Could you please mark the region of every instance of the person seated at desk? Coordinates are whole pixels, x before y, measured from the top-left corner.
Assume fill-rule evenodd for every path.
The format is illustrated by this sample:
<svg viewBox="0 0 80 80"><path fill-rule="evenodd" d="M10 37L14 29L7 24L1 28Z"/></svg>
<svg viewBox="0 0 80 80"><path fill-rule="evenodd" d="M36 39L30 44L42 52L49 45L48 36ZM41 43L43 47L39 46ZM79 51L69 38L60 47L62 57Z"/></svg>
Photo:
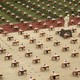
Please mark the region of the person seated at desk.
<svg viewBox="0 0 80 80"><path fill-rule="evenodd" d="M56 54L52 56L51 59L52 60L60 60L60 56L55 53Z"/></svg>
<svg viewBox="0 0 80 80"><path fill-rule="evenodd" d="M34 33L35 31L37 33L39 30L38 26L37 28L36 26L34 29Z"/></svg>
<svg viewBox="0 0 80 80"><path fill-rule="evenodd" d="M74 33L74 31L75 33L77 29L74 27L70 30Z"/></svg>
<svg viewBox="0 0 80 80"><path fill-rule="evenodd" d="M56 40L54 42L54 46L56 46L60 45L60 41Z"/></svg>
<svg viewBox="0 0 80 80"><path fill-rule="evenodd" d="M66 67L70 67L70 62L69 62L66 60L64 60L63 64L62 62L62 67L65 68Z"/></svg>
<svg viewBox="0 0 80 80"><path fill-rule="evenodd" d="M23 50L21 51L25 50L25 47L22 43L19 48L19 51Z"/></svg>
<svg viewBox="0 0 80 80"><path fill-rule="evenodd" d="M22 35L24 31L21 29L19 29L18 34Z"/></svg>
<svg viewBox="0 0 80 80"><path fill-rule="evenodd" d="M65 45L64 47L63 45L62 51L69 51L69 47Z"/></svg>
<svg viewBox="0 0 80 80"><path fill-rule="evenodd" d="M7 37L7 41L9 41L13 40L14 37L10 35Z"/></svg>
<svg viewBox="0 0 80 80"><path fill-rule="evenodd" d="M34 63L39 63L40 62L40 58L37 56L36 55L32 61Z"/></svg>
<svg viewBox="0 0 80 80"><path fill-rule="evenodd" d="M49 65L45 64L43 64L40 69L42 71L50 70L49 69Z"/></svg>
<svg viewBox="0 0 80 80"><path fill-rule="evenodd" d="M12 59L12 53L11 55L8 51L8 54L7 52L5 56L5 60L8 59L6 60Z"/></svg>
<svg viewBox="0 0 80 80"><path fill-rule="evenodd" d="M2 47L0 47L0 53L6 53L6 49L5 49Z"/></svg>
<svg viewBox="0 0 80 80"><path fill-rule="evenodd" d="M27 70L26 70L22 67L21 67L18 72L18 75L22 75L27 74Z"/></svg>
<svg viewBox="0 0 80 80"><path fill-rule="evenodd" d="M31 43L35 43L36 41L36 39L32 37L29 41Z"/></svg>
<svg viewBox="0 0 80 80"><path fill-rule="evenodd" d="M34 79L31 75L29 79L30 80L37 80L35 79Z"/></svg>
<svg viewBox="0 0 80 80"><path fill-rule="evenodd" d="M43 45L39 40L36 45L36 48L42 48L43 46Z"/></svg>
<svg viewBox="0 0 80 80"><path fill-rule="evenodd" d="M46 38L46 41L51 41L53 37L50 35L49 34Z"/></svg>
<svg viewBox="0 0 80 80"><path fill-rule="evenodd" d="M24 35L24 39L28 39L30 36L30 34L26 33Z"/></svg>
<svg viewBox="0 0 80 80"><path fill-rule="evenodd" d="M27 51L25 54L25 57L31 57L33 53L32 51L28 50Z"/></svg>
<svg viewBox="0 0 80 80"><path fill-rule="evenodd" d="M45 36L46 33L43 31L41 32L40 33L40 37Z"/></svg>
<svg viewBox="0 0 80 80"><path fill-rule="evenodd" d="M69 42L73 44L77 43L78 39L74 37L72 37L71 41Z"/></svg>
<svg viewBox="0 0 80 80"><path fill-rule="evenodd" d="M13 60L11 64L11 67L15 67L19 66L19 62L18 62L15 60Z"/></svg>
<svg viewBox="0 0 80 80"><path fill-rule="evenodd" d="M45 54L51 53L51 49L50 49L47 47L45 47L44 51L44 55Z"/></svg>
<svg viewBox="0 0 80 80"><path fill-rule="evenodd" d="M50 76L50 80L59 80L59 74L57 74L53 71L51 75Z"/></svg>
<svg viewBox="0 0 80 80"><path fill-rule="evenodd" d="M78 57L79 56L79 52L76 51L76 50L72 50L74 51L72 52L71 57Z"/></svg>
<svg viewBox="0 0 80 80"><path fill-rule="evenodd" d="M80 76L80 70L76 68L75 68L72 73L73 76L78 76L76 77Z"/></svg>
<svg viewBox="0 0 80 80"><path fill-rule="evenodd" d="M8 31L4 31L3 34L3 36L7 36L8 35Z"/></svg>
<svg viewBox="0 0 80 80"><path fill-rule="evenodd" d="M14 40L12 43L13 46L18 45L19 45L19 41L18 40Z"/></svg>

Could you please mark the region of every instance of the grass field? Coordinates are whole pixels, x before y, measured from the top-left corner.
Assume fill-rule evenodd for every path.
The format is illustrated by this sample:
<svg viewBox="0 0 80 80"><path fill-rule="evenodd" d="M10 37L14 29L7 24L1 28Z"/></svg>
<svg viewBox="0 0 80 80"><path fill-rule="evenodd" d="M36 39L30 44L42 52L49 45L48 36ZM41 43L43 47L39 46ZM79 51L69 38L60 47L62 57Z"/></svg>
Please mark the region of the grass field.
<svg viewBox="0 0 80 80"><path fill-rule="evenodd" d="M39 0L39 3L38 0L4 0L3 2L1 1L0 0L0 5L3 7L1 8L0 9L0 15L3 17L4 16L6 20L10 20L9 21L14 23L16 22L20 22L20 19L23 19L25 21L33 21L35 17L37 21L38 20L42 20L47 19L48 16L52 17L49 19L55 18L59 18L59 17L61 14L64 18L66 15L65 11L66 12L67 10L70 15L73 14L75 14L75 16L80 15L80 13L77 11L80 9L79 2L80 0L76 1L78 0L72 1L74 0L67 0L65 3L64 0L48 0L50 1L46 0L48 1L44 0ZM14 17L13 18L10 14L13 13L16 15L14 16L19 16L20 18L18 20ZM5 23L5 21L2 21L0 18L0 24ZM9 9L11 13L9 14L7 12ZM4 10L2 8L6 8L6 11L2 11ZM28 17L28 15L31 15L31 18ZM5 4L8 2L9 2L9 5ZM27 15L24 15L24 11L26 14ZM16 7L17 7L17 9L13 9ZM45 14L43 17L42 14ZM20 5L18 2L20 1ZM13 7L10 6L13 5ZM67 7L64 6L67 5ZM28 8L25 7L28 6ZM18 11L19 9L20 11L20 12ZM39 12L39 14L36 13ZM71 2L72 4L69 3Z"/></svg>

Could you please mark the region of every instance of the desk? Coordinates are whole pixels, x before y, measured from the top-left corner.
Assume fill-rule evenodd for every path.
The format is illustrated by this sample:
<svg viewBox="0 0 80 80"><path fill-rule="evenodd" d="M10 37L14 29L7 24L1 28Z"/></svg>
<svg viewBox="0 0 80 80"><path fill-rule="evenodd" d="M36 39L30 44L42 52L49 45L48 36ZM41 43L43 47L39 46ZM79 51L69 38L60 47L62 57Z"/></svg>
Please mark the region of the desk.
<svg viewBox="0 0 80 80"><path fill-rule="evenodd" d="M24 39L28 39L30 36L30 34L25 34L24 37Z"/></svg>
<svg viewBox="0 0 80 80"><path fill-rule="evenodd" d="M19 51L21 51L25 50L25 46L20 46L19 49Z"/></svg>
<svg viewBox="0 0 80 80"><path fill-rule="evenodd" d="M71 30L73 33L76 32L77 29L76 28L72 28L72 30Z"/></svg>
<svg viewBox="0 0 80 80"><path fill-rule="evenodd" d="M40 63L40 59L38 58L34 59L33 58L32 63Z"/></svg>
<svg viewBox="0 0 80 80"><path fill-rule="evenodd" d="M2 27L0 27L0 33L2 33L4 31Z"/></svg>
<svg viewBox="0 0 80 80"><path fill-rule="evenodd" d="M43 46L43 44L41 43L37 43L36 48L42 48Z"/></svg>
<svg viewBox="0 0 80 80"><path fill-rule="evenodd" d="M77 43L77 39L73 39L69 42L72 44L73 44Z"/></svg>
<svg viewBox="0 0 80 80"><path fill-rule="evenodd" d="M74 70L72 73L73 76L80 76L80 70Z"/></svg>
<svg viewBox="0 0 80 80"><path fill-rule="evenodd" d="M35 27L34 29L34 33L35 31L37 33L39 30L40 29Z"/></svg>
<svg viewBox="0 0 80 80"><path fill-rule="evenodd" d="M51 49L45 49L44 51L44 55L45 54L51 53Z"/></svg>
<svg viewBox="0 0 80 80"><path fill-rule="evenodd" d="M51 57L51 60L60 60L60 56L59 55L55 55Z"/></svg>
<svg viewBox="0 0 80 80"><path fill-rule="evenodd" d="M64 47L63 46L62 51L69 51L69 47Z"/></svg>
<svg viewBox="0 0 80 80"><path fill-rule="evenodd" d="M24 31L23 30L19 30L18 33L18 34L22 35Z"/></svg>
<svg viewBox="0 0 80 80"><path fill-rule="evenodd" d="M12 62L11 65L11 67L15 67L19 66L19 62Z"/></svg>
<svg viewBox="0 0 80 80"><path fill-rule="evenodd" d="M3 34L3 36L7 36L8 32L6 31L4 31Z"/></svg>
<svg viewBox="0 0 80 80"><path fill-rule="evenodd" d="M36 39L30 39L29 43L30 42L31 43L35 43L36 41Z"/></svg>
<svg viewBox="0 0 80 80"><path fill-rule="evenodd" d="M52 73L54 74L50 76L50 80L59 80L59 74Z"/></svg>
<svg viewBox="0 0 80 80"><path fill-rule="evenodd" d="M25 57L31 57L32 56L32 52L30 51L29 51L25 53Z"/></svg>
<svg viewBox="0 0 80 80"><path fill-rule="evenodd" d="M55 41L54 44L54 46L56 46L60 45L60 42L59 41Z"/></svg>
<svg viewBox="0 0 80 80"><path fill-rule="evenodd" d="M62 65L63 68L68 67L70 67L70 62L63 62Z"/></svg>
<svg viewBox="0 0 80 80"><path fill-rule="evenodd" d="M48 36L47 38L46 36L46 41L50 41L54 38L52 36Z"/></svg>
<svg viewBox="0 0 80 80"><path fill-rule="evenodd" d="M42 71L44 71L49 70L49 66L47 65L48 66L43 66L39 69Z"/></svg>
<svg viewBox="0 0 80 80"><path fill-rule="evenodd" d="M40 37L45 36L45 32L41 32L40 35Z"/></svg>
<svg viewBox="0 0 80 80"><path fill-rule="evenodd" d="M14 37L12 36L8 36L7 39L7 41L9 41L13 40Z"/></svg>
<svg viewBox="0 0 80 80"><path fill-rule="evenodd" d="M27 74L27 70L19 70L18 73L19 77L21 75Z"/></svg>
<svg viewBox="0 0 80 80"><path fill-rule="evenodd" d="M5 53L6 51L6 49L2 48L0 48L0 53Z"/></svg>
<svg viewBox="0 0 80 80"><path fill-rule="evenodd" d="M18 26L14 26L14 30L17 31L19 30L19 27Z"/></svg>
<svg viewBox="0 0 80 80"><path fill-rule="evenodd" d="M49 27L49 31L52 31L54 27L52 25Z"/></svg>
<svg viewBox="0 0 80 80"><path fill-rule="evenodd" d="M79 55L79 53L77 52L73 53L72 52L71 57L78 57Z"/></svg>
<svg viewBox="0 0 80 80"><path fill-rule="evenodd" d="M19 41L15 41L11 44L14 46L19 45Z"/></svg>
<svg viewBox="0 0 80 80"><path fill-rule="evenodd" d="M10 54L11 55L6 55L5 58L5 60L9 60L12 59L12 55Z"/></svg>

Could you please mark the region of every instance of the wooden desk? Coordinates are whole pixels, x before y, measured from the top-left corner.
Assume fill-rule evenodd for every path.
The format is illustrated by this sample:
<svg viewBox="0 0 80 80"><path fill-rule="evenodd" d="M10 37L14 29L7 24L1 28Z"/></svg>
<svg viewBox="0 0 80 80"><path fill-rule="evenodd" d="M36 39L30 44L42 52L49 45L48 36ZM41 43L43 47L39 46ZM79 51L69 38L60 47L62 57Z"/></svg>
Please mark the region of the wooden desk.
<svg viewBox="0 0 80 80"><path fill-rule="evenodd" d="M45 54L51 53L51 49L45 49L44 51L44 55Z"/></svg>
<svg viewBox="0 0 80 80"><path fill-rule="evenodd" d="M21 51L25 50L25 46L20 46L19 49L19 51Z"/></svg>
<svg viewBox="0 0 80 80"><path fill-rule="evenodd" d="M2 48L0 48L0 53L6 53L6 49Z"/></svg>
<svg viewBox="0 0 80 80"><path fill-rule="evenodd" d="M32 40L31 38L29 42L31 43L35 43L36 41L37 40L33 38Z"/></svg>
<svg viewBox="0 0 80 80"><path fill-rule="evenodd" d="M34 59L33 58L32 63L40 63L40 59L38 58Z"/></svg>
<svg viewBox="0 0 80 80"><path fill-rule="evenodd" d="M36 48L43 48L43 44L41 43L37 43Z"/></svg>
<svg viewBox="0 0 80 80"><path fill-rule="evenodd" d="M30 36L30 34L25 34L24 37L24 39L28 39Z"/></svg>
<svg viewBox="0 0 80 80"><path fill-rule="evenodd" d="M50 80L59 80L59 74L52 73L54 74L50 76Z"/></svg>
<svg viewBox="0 0 80 80"><path fill-rule="evenodd" d="M25 53L25 57L31 57L32 56L32 52L30 51L29 51Z"/></svg>
<svg viewBox="0 0 80 80"><path fill-rule="evenodd" d="M27 70L19 70L18 73L19 77L21 75L27 74Z"/></svg>
<svg viewBox="0 0 80 80"><path fill-rule="evenodd" d="M49 66L47 65L48 66L43 66L39 69L42 71L44 71L49 70Z"/></svg>
<svg viewBox="0 0 80 80"><path fill-rule="evenodd" d="M73 33L76 32L77 29L76 28L72 28L72 30L71 30Z"/></svg>
<svg viewBox="0 0 80 80"><path fill-rule="evenodd" d="M14 30L17 31L19 30L19 27L18 26L14 26Z"/></svg>
<svg viewBox="0 0 80 80"><path fill-rule="evenodd" d="M3 36L7 36L8 32L6 31L4 31L3 34Z"/></svg>
<svg viewBox="0 0 80 80"><path fill-rule="evenodd" d="M12 59L12 55L10 54L11 55L6 55L5 58L5 60L9 60Z"/></svg>
<svg viewBox="0 0 80 80"><path fill-rule="evenodd" d="M55 55L51 57L51 60L60 60L60 56L59 55Z"/></svg>
<svg viewBox="0 0 80 80"><path fill-rule="evenodd" d="M46 36L46 41L50 41L54 38L52 36L48 36L47 38Z"/></svg>
<svg viewBox="0 0 80 80"><path fill-rule="evenodd" d="M0 27L0 33L2 33L4 31L2 27Z"/></svg>
<svg viewBox="0 0 80 80"><path fill-rule="evenodd" d="M45 36L45 32L41 32L40 35L40 37Z"/></svg>
<svg viewBox="0 0 80 80"><path fill-rule="evenodd" d="M79 53L77 52L73 53L72 52L71 57L78 57L79 55Z"/></svg>
<svg viewBox="0 0 80 80"><path fill-rule="evenodd" d="M18 33L18 34L22 35L24 31L23 30L19 30Z"/></svg>
<svg viewBox="0 0 80 80"><path fill-rule="evenodd" d="M69 42L72 44L73 44L77 43L77 39L73 39Z"/></svg>
<svg viewBox="0 0 80 80"><path fill-rule="evenodd" d="M59 41L55 41L54 44L54 46L56 46L60 45L60 42Z"/></svg>
<svg viewBox="0 0 80 80"><path fill-rule="evenodd" d="M36 32L36 34L39 30L39 28L34 28L34 32Z"/></svg>
<svg viewBox="0 0 80 80"><path fill-rule="evenodd" d="M80 70L74 70L72 73L73 76L80 76Z"/></svg>
<svg viewBox="0 0 80 80"><path fill-rule="evenodd" d="M19 45L19 41L15 41L11 44L14 46Z"/></svg>
<svg viewBox="0 0 80 80"><path fill-rule="evenodd" d="M69 51L69 47L64 47L63 46L62 51Z"/></svg>
<svg viewBox="0 0 80 80"><path fill-rule="evenodd" d="M7 41L9 41L13 40L14 37L12 36L8 36L7 39Z"/></svg>
<svg viewBox="0 0 80 80"><path fill-rule="evenodd" d="M48 29L50 30L48 31L52 31L54 27L52 26L51 25Z"/></svg>
<svg viewBox="0 0 80 80"><path fill-rule="evenodd" d="M19 66L19 62L12 62L11 65L11 67L15 67Z"/></svg>
<svg viewBox="0 0 80 80"><path fill-rule="evenodd" d="M68 67L70 67L70 62L63 62L62 65L63 68Z"/></svg>

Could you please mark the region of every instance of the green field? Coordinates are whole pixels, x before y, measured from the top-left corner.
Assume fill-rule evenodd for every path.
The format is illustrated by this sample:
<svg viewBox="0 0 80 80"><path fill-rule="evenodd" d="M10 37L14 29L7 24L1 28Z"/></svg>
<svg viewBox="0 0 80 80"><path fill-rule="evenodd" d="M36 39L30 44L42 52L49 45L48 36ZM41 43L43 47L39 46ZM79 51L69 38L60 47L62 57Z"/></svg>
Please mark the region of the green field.
<svg viewBox="0 0 80 80"><path fill-rule="evenodd" d="M33 18L37 18L34 20L43 20L47 19L48 16L52 17L49 19L55 18L59 18L60 15L64 16L62 17L66 16L66 12L67 10L70 15L74 14L75 16L80 15L80 13L78 11L80 8L79 4L80 5L79 1L80 3L80 0L76 1L78 0L72 1L74 0L66 0L66 2L63 1L65 0L39 0L39 3L38 0L7 0L2 1L4 2L0 1L0 5L3 7L1 8L0 9L0 16L1 14L0 18L2 18L2 17L6 17L4 18L6 19L5 21L0 20L0 24L7 22L6 21L7 20L10 20L10 22L16 23L14 22L20 22L20 19L23 19L25 21L32 21L35 19ZM14 17L10 16L12 15L10 14L13 13L16 15L14 16L19 16L20 18L18 20ZM11 12L9 15L7 12L9 9L10 11ZM2 8L6 8L6 10L5 12ZM26 12L26 15L22 14L25 12ZM5 3L9 2L9 5ZM17 8L16 10L14 9L16 6ZM29 17L28 14L29 15L31 15L30 19ZM39 12L39 14L35 13L38 12ZM43 17L42 14L45 14ZM21 10L20 12L17 10ZM13 5L13 7L10 6ZM64 6L67 5L67 7ZM19 1L20 1L20 5L19 2ZM70 4L71 3L73 4ZM28 7L30 8L27 8ZM54 14L55 13L57 14Z"/></svg>

